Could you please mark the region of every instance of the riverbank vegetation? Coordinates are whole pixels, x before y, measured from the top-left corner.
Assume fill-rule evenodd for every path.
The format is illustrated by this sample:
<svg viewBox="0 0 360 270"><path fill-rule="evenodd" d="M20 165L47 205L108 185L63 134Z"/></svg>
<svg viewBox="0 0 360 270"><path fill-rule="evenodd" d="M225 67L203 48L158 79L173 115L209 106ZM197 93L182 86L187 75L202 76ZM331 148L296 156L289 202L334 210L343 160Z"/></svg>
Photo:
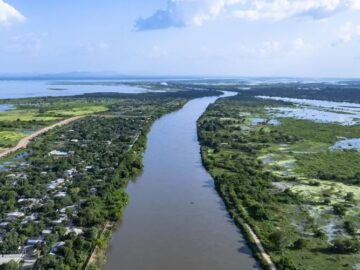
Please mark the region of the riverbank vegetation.
<svg viewBox="0 0 360 270"><path fill-rule="evenodd" d="M249 224L261 240L266 250L271 256L278 269L303 270L320 269L337 270L346 269L351 270L358 269L360 262L359 254L360 250L359 234L360 220L360 188L359 184L360 168L360 154L357 149L334 149L333 145L338 141L345 138L360 138L360 124L347 125L303 119L275 113L279 108L299 109L293 103L287 102L256 98L260 91L242 90L238 96L219 100L210 106L198 122L199 139L202 146L201 151L204 164L215 180L216 188L225 202L230 213L246 234L245 224ZM314 99L325 95L334 87L326 87L326 92L318 91L314 97L311 91L306 93L307 97ZM271 87L266 90L266 96L279 95L279 90ZM338 89L331 97L340 100L342 91ZM289 89L292 85L281 87Z"/></svg>
<svg viewBox="0 0 360 270"><path fill-rule="evenodd" d="M45 114L52 114L54 110L66 110L62 106L68 103L72 109L74 104L83 104L87 108L92 104L106 107L106 110L95 110L96 113L80 119L68 125L60 127L38 137L31 142L26 150L14 154L0 163L0 180L1 184L0 195L0 249L3 255L2 262L7 260L13 265L12 258L18 258L19 263L35 269L82 269L87 266L90 257L96 246L105 247L108 236L102 233L107 224L118 221L128 200L124 188L129 180L142 170L142 154L145 148L147 133L152 123L160 116L180 108L191 98L220 94L213 91L193 92L188 91L174 94L113 95L109 94L94 95L66 98L41 98L10 101L23 110L25 106L41 106ZM89 265L89 269L98 269L96 263Z"/></svg>

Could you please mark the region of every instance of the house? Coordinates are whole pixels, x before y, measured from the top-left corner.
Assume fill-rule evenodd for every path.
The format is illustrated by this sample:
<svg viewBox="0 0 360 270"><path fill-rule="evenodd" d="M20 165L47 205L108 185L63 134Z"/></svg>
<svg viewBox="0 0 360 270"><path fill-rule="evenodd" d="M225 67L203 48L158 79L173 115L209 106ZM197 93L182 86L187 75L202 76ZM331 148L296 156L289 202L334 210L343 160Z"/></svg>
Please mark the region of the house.
<svg viewBox="0 0 360 270"><path fill-rule="evenodd" d="M61 209L60 210L61 215L62 214L66 214L66 210L69 209L75 210L76 206L74 205L70 206L68 206Z"/></svg>
<svg viewBox="0 0 360 270"><path fill-rule="evenodd" d="M65 242L58 242L54 244L51 248L51 250L50 255L54 255L58 252L59 248L65 245Z"/></svg>
<svg viewBox="0 0 360 270"><path fill-rule="evenodd" d="M11 223L7 222L1 222L0 225L0 227L4 229L8 227L7 226Z"/></svg>
<svg viewBox="0 0 360 270"><path fill-rule="evenodd" d="M77 236L83 233L83 230L81 228L71 227L66 227L66 231L65 235L70 234L68 233L73 233L77 235Z"/></svg>
<svg viewBox="0 0 360 270"><path fill-rule="evenodd" d="M24 217L25 215L24 213L17 211L13 212L11 212L6 215L7 216L7 220L11 220L10 221Z"/></svg>
<svg viewBox="0 0 360 270"><path fill-rule="evenodd" d="M67 152L56 150L54 150L50 152L49 155L60 156L67 156L68 154Z"/></svg>
<svg viewBox="0 0 360 270"><path fill-rule="evenodd" d="M60 179L57 179L53 181L50 182L47 187L48 190L52 190L57 188L58 186L62 185L65 181L66 180L62 178L58 178Z"/></svg>
<svg viewBox="0 0 360 270"><path fill-rule="evenodd" d="M20 262L23 258L23 254L5 254L7 255L3 254L5 255L0 256L0 265L8 263L11 261L16 261L14 262L20 263Z"/></svg>
<svg viewBox="0 0 360 270"><path fill-rule="evenodd" d="M65 171L64 174L66 177L72 177L78 172L75 168L71 168L71 169Z"/></svg>
<svg viewBox="0 0 360 270"><path fill-rule="evenodd" d="M45 229L42 231L42 235L45 236L50 234L53 232L49 229Z"/></svg>
<svg viewBox="0 0 360 270"><path fill-rule="evenodd" d="M42 243L42 240L40 239L28 239L26 243L28 246L34 246L40 243Z"/></svg>
<svg viewBox="0 0 360 270"><path fill-rule="evenodd" d="M64 222L65 220L66 222L66 217L60 217L59 219L55 220L52 221L53 224L60 224Z"/></svg>
<svg viewBox="0 0 360 270"><path fill-rule="evenodd" d="M67 196L66 192L59 192L53 197L59 198L66 197Z"/></svg>

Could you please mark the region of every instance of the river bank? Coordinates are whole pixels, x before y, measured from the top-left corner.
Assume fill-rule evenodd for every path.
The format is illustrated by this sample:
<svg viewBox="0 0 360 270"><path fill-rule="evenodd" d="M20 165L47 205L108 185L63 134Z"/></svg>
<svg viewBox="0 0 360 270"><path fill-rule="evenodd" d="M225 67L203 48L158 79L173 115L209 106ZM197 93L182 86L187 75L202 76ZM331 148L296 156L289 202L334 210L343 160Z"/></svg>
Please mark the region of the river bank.
<svg viewBox="0 0 360 270"><path fill-rule="evenodd" d="M144 168L142 174L128 185L126 189L130 202L125 209L123 218L114 232L110 241L107 256L107 262L103 269L118 269L121 264L121 269L168 269L205 269L209 270L216 269L260 269L241 234L227 212L215 189L211 178L202 166L196 132L196 121L205 110L208 105L215 101L217 97L195 99L189 102L180 110L162 117L154 123L148 136L147 148L144 154Z"/></svg>

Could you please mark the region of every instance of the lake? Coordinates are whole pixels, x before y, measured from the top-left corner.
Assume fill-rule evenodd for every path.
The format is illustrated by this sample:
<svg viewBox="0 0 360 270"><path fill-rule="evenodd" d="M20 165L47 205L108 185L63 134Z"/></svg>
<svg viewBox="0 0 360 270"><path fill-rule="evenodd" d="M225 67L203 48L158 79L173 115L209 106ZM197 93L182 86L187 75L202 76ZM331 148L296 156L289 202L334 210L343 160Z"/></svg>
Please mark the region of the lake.
<svg viewBox="0 0 360 270"><path fill-rule="evenodd" d="M91 81L52 81L30 80L0 80L0 99L15 98L22 98L46 96L65 96L78 95L86 93L105 92L132 93L143 93L148 91L144 88L121 85L119 81L101 81L97 80Z"/></svg>
<svg viewBox="0 0 360 270"><path fill-rule="evenodd" d="M181 110L167 115L155 122L148 136L147 148L144 154L144 169L142 175L129 184L126 190L129 195L129 204L125 210L123 220L118 226L112 237L107 254L107 262L103 269L108 270L120 269L125 270L206 270L239 270L260 269L245 242L243 237L229 216L221 199L215 190L213 180L203 167L200 154L200 147L197 139L196 122L209 104L215 101L217 97L207 97L190 101Z"/></svg>

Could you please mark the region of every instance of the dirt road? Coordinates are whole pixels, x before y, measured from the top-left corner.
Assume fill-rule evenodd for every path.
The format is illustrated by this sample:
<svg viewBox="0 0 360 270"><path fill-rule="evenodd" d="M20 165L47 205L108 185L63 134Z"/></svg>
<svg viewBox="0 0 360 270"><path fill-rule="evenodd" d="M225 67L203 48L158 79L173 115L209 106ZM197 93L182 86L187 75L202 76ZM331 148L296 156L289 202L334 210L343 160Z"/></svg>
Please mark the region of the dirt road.
<svg viewBox="0 0 360 270"><path fill-rule="evenodd" d="M245 224L245 228L247 229L250 234L250 236L255 243L262 257L268 265L271 270L278 270L272 261L272 260L269 254L267 253L266 252L260 240L252 229L248 224Z"/></svg>
<svg viewBox="0 0 360 270"><path fill-rule="evenodd" d="M32 140L38 136L43 134L57 127L59 127L70 123L83 117L84 116L76 116L78 117L74 117L66 119L55 124L44 128L39 130L28 136L20 140L17 144L17 145L1 153L0 154L0 158L2 158L21 149L26 148L31 141Z"/></svg>

